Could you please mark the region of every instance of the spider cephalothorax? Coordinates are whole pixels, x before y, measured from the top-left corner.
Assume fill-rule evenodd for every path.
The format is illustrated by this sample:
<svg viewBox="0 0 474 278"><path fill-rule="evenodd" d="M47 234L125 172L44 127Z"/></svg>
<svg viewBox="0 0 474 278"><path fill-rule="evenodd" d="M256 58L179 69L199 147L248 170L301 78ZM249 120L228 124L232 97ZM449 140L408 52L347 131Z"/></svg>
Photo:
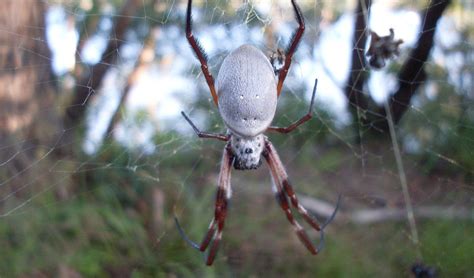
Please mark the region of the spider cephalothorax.
<svg viewBox="0 0 474 278"><path fill-rule="evenodd" d="M255 46L245 44L232 51L224 60L219 71L216 84L209 70L205 53L194 36L191 29L191 0L188 0L188 5L186 19L186 37L201 64L201 68L210 90L214 103L218 106L220 115L229 131L226 135L201 132L187 116L183 111L182 114L195 131L199 137L216 139L227 142L223 152L217 190L214 216L210 223L209 228L201 244L196 244L185 235L176 217L175 219L179 232L190 245L202 252L208 249L206 264L212 265L221 239L228 207L228 201L231 196L230 174L232 166L236 169L243 170L255 169L260 166L262 156L267 163L273 183L273 191L279 204L300 240L312 254L318 254L323 245L323 231L325 226L332 221L338 209L339 201L333 213L324 224L320 225L298 201L285 169L273 145L263 133L267 131L275 131L285 134L292 131L312 117L312 110L317 84L316 79L313 90L309 110L303 117L286 127L276 127L270 126L275 114L278 99L294 53L305 29L303 16L295 0L291 1L299 26L292 38L285 54L280 55L283 61L283 66L277 70L278 80L275 76L276 71L266 56ZM293 216L292 208L315 230L320 232L320 241L318 245L313 244L305 230Z"/></svg>
<svg viewBox="0 0 474 278"><path fill-rule="evenodd" d="M236 135L231 135L231 139L230 144L234 157L234 161L233 165L235 169L239 170L243 170L256 169L262 164L261 159L261 154L263 150L264 144L264 135L261 134L254 137L239 137Z"/></svg>

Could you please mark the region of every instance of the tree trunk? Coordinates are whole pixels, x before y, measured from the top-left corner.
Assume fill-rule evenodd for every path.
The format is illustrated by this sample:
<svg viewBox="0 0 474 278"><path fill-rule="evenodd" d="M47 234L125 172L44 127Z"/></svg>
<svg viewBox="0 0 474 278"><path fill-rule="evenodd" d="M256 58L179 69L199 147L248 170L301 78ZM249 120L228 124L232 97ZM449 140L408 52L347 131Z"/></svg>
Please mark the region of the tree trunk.
<svg viewBox="0 0 474 278"><path fill-rule="evenodd" d="M60 123L58 114L55 108L56 92L51 70L51 55L45 39L45 6L44 1L32 0L0 0L0 146L0 174L3 178L1 183L9 186L2 186L2 190L10 190L31 181L34 174L31 165L38 157L49 151L60 136Z"/></svg>
<svg viewBox="0 0 474 278"><path fill-rule="evenodd" d="M355 17L352 54L351 65L348 80L346 84L345 92L349 102L351 114L353 115L356 129L360 135L361 124L366 115L368 104L367 98L363 91L364 85L367 78L365 54L365 47L367 39L367 24L370 6L371 6L371 0L359 0L355 13Z"/></svg>
<svg viewBox="0 0 474 278"><path fill-rule="evenodd" d="M0 66L1 70L0 75L0 146L7 146L12 143L17 146L23 143L31 146L46 143L59 131L57 114L54 108L55 94L54 78L51 77L50 52L45 39L45 5L43 1L31 0L1 0L0 5ZM10 156L12 151L19 151L6 147L0 153L0 158L2 162Z"/></svg>
<svg viewBox="0 0 474 278"><path fill-rule="evenodd" d="M399 85L398 89L390 99L389 103L394 123L397 124L409 107L412 98L416 93L419 87L426 79L425 65L434 43L434 35L436 30L436 26L443 13L450 4L451 0L436 0L429 1L429 5L423 13L422 23L423 25L416 46L409 55L398 74L398 81ZM388 131L388 126L385 109L381 107L377 114L384 118L382 121L378 120L373 123L379 130Z"/></svg>
<svg viewBox="0 0 474 278"><path fill-rule="evenodd" d="M15 134L24 139L39 141L50 136L51 132L55 132L57 127L55 120L52 129L44 129L44 125L52 126L50 120L55 117L54 106L55 89L51 80L50 52L45 39L45 5L43 1L31 0L1 0L0 5L0 66L1 70L0 75L0 128L1 138ZM37 128L41 124L41 128Z"/></svg>
<svg viewBox="0 0 474 278"><path fill-rule="evenodd" d="M143 0L127 0L116 18L109 42L106 49L103 54L100 62L91 67L89 71L78 79L76 87L75 95L70 106L68 107L65 115L64 122L67 132L74 128L83 121L84 115L87 107L90 100L98 89L107 71L116 61L120 48L126 40L125 36L128 26L133 19L140 5L144 4Z"/></svg>
<svg viewBox="0 0 474 278"><path fill-rule="evenodd" d="M155 57L155 49L156 35L159 31L159 26L154 26L150 28L149 33L146 39L142 49L136 62L135 66L133 70L128 77L127 82L124 88L117 108L114 113L106 131L106 137L112 140L113 136L113 131L118 123L121 119L121 114L127 100L130 91L139 79L142 74L146 71L151 63Z"/></svg>

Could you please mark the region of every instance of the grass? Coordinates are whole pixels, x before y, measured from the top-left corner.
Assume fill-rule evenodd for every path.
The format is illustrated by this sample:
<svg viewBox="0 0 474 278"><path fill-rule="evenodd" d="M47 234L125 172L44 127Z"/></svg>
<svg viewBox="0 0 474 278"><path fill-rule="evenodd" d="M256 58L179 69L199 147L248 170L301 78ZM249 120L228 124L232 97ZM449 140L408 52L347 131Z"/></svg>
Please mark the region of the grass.
<svg viewBox="0 0 474 278"><path fill-rule="evenodd" d="M238 172L233 176L234 194L220 251L213 267L206 267L200 253L186 245L178 234L173 222L173 212L177 213L190 238L200 241L212 216L217 164L221 147L212 146L203 154L203 146L189 145L182 149L184 143L168 138L166 150L180 149L175 160L170 159L171 154L157 152L158 158L133 159L133 165L140 165L139 169L130 169L132 155L112 148L101 153L103 161L113 161L114 167L106 167L86 177L91 171L80 172L75 180L78 184L72 197L59 202L53 191L47 191L11 215L0 218L0 277L10 277L43 275L55 276L62 265L86 277L109 277L121 274L130 277L196 277L250 276L289 277L409 277L411 265L418 261L415 249L410 240L407 224L388 222L372 225L357 225L340 222L331 224L326 231L326 246L322 253L315 257L310 255L298 240L270 192L268 174L264 168L253 173ZM472 277L474 273L474 223L470 221L433 221L418 221L423 263L437 268L441 277ZM158 187L166 195L161 224L153 229L153 203L150 193ZM317 163L322 171L336 171L343 154L336 152L325 152ZM305 146L299 157L292 160L302 173L314 153ZM297 175L298 192L315 192L310 185L314 180ZM317 241L317 234L311 233L312 237Z"/></svg>
<svg viewBox="0 0 474 278"><path fill-rule="evenodd" d="M58 265L66 265L87 277L102 277L111 276L115 273L128 273L134 277L166 276L172 274L179 276L218 276L236 274L246 276L251 274L276 276L327 277L407 277L410 266L416 261L413 246L409 243L407 225L388 223L371 226L338 225L328 229L326 247L320 255L313 257L301 246L280 211L271 199L261 201L263 206L256 210L258 205L239 205L230 213L222 247L213 268L205 267L199 253L185 245L173 227L171 215L167 215L162 232L158 237L149 237L143 216L132 209L121 206L113 195L104 195L100 198L93 197L75 198L64 203L45 206L39 202L23 213L3 218L0 227L0 236L3 240L0 256L0 271L5 278L38 273L53 275L57 270ZM420 224L421 248L425 263L436 267L444 277L471 277L474 272L472 264L474 257L473 222L429 221ZM182 218L190 237L198 239L204 234L210 212L201 205L195 209L186 209L187 216ZM249 197L253 203L257 197L244 196L241 200ZM44 195L44 203L50 203Z"/></svg>

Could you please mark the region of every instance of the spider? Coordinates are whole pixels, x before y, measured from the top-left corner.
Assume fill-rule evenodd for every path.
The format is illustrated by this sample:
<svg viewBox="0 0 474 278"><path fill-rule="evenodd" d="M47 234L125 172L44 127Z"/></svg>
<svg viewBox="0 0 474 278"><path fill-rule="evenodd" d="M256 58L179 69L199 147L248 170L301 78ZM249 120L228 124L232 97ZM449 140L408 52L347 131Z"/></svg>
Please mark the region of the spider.
<svg viewBox="0 0 474 278"><path fill-rule="evenodd" d="M335 210L323 225L319 224L298 201L284 166L275 148L269 140L263 133L267 131L273 131L285 134L289 133L305 122L312 118L312 112L317 83L316 78L308 113L287 127L278 127L270 126L275 114L278 98L289 69L293 55L303 34L305 27L304 20L300 9L295 0L291 1L297 21L299 26L290 41L285 57L283 66L278 73L278 80L268 58L258 49L251 45L245 44L230 53L224 60L218 74L216 85L207 65L207 56L192 32L192 0L188 0L186 19L186 37L201 64L201 68L208 85L212 97L228 130L226 134L215 134L200 131L185 113L181 112L183 116L200 138L210 138L227 142L224 149L221 164L216 197L214 216L211 221L208 230L200 244L191 241L186 235L175 216L176 226L184 240L194 248L202 252L209 248L205 260L207 265L211 265L214 260L221 240L231 192L230 180L232 167L238 170L257 169L261 164L262 156L268 165L277 201L294 229L299 239L310 252L315 255L319 253L324 243L324 236L323 229L335 218L340 202L340 195ZM291 208L292 206L312 228L320 232L320 240L317 246L313 244L304 229L294 217Z"/></svg>
<svg viewBox="0 0 474 278"><path fill-rule="evenodd" d="M381 69L386 65L385 60L390 59L394 57L399 55L399 46L403 43L402 39L395 40L394 37L395 36L394 31L391 27L389 30L390 34L387 36L380 36L376 33L370 30L371 36L371 41L370 46L366 54L366 56L370 57L369 64L376 69Z"/></svg>

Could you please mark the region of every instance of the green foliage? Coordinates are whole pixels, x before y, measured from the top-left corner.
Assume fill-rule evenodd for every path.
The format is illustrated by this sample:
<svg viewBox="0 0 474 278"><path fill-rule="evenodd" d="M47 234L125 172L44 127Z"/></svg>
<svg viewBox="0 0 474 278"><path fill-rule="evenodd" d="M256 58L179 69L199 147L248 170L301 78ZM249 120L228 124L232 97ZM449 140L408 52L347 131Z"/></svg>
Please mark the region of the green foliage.
<svg viewBox="0 0 474 278"><path fill-rule="evenodd" d="M442 170L446 173L454 173L460 170L468 174L474 172L474 131L471 126L474 126L474 118L472 114L472 109L466 104L473 101L466 95L456 93L455 88L448 83L435 82L437 83L427 83L426 87L423 92L416 98L414 102L419 108L414 109L405 115L402 122L403 130L403 134L408 138L415 138L426 172ZM434 68L430 75L442 79L446 78L446 73L440 68ZM434 102L432 98L437 99Z"/></svg>
<svg viewBox="0 0 474 278"><path fill-rule="evenodd" d="M60 265L65 265L86 277L107 277L125 273L131 277L166 277L170 275L181 277L199 276L208 277L263 275L270 276L327 277L407 277L411 264L417 261L415 248L410 244L404 224L383 223L371 226L331 225L326 232L326 246L322 253L313 258L302 246L270 193L262 193L261 185L269 182L268 178L262 179L260 169L255 174L237 175L233 181L239 186L228 219L220 252L213 267L206 267L200 253L186 245L177 232L173 222L173 213L177 214L189 237L198 240L203 236L213 211L214 182L217 169L215 162L220 155L217 148L214 155L202 156L203 147L196 150L193 142L173 155L166 153L186 144L173 134L163 134L155 138L158 148L155 157L142 158L113 144L100 151L94 164L111 163L108 167L78 173L76 179L80 184L72 198L58 202L53 193L44 193L36 200L26 205L24 210L0 219L0 236L1 240L0 265L1 276L10 277L42 273L47 276L55 276ZM474 272L471 262L474 257L474 225L470 222L430 221L419 224L422 255L425 263L436 267L444 277L470 277ZM166 195L162 225L155 230L151 226L153 201L150 195L154 188L159 188ZM336 152L327 152L312 166L323 171L337 166L342 155ZM303 165L312 155L310 151L301 151L297 164ZM183 186L182 173L191 173L193 177ZM299 190L311 187L300 179ZM310 233L316 241L318 235Z"/></svg>
<svg viewBox="0 0 474 278"><path fill-rule="evenodd" d="M470 235L474 234L474 225L471 223L463 225L449 221L441 221L439 222L432 222L426 223L423 227L423 232L421 233L422 251L425 261L440 270L440 275L444 277L471 277L474 273L474 267L472 263L474 259L474 238Z"/></svg>

